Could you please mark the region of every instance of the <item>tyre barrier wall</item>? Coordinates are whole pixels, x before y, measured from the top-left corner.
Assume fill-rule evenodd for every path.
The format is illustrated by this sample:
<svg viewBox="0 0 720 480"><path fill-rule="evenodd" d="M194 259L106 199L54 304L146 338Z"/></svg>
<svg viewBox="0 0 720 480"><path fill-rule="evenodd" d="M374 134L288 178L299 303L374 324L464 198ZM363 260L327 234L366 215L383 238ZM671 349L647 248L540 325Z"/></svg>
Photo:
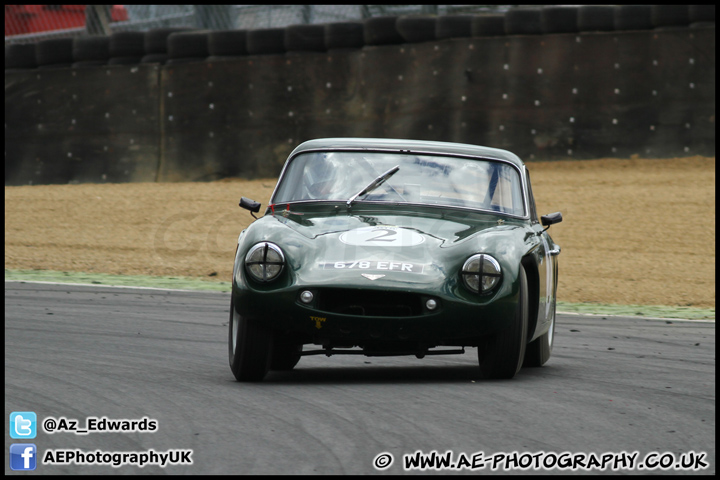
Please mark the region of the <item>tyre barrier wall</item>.
<svg viewBox="0 0 720 480"><path fill-rule="evenodd" d="M312 138L342 136L404 138L462 142L509 149L525 160L572 159L631 156L660 157L715 154L715 43L714 8L686 7L632 6L596 6L514 9L504 15L376 17L363 21L240 31L191 31L187 29L159 29L146 32L118 32L106 37L47 40L34 45L6 45L5 98L5 185L93 182L178 181L207 181L225 177L272 177L278 174L289 152L299 143ZM635 30L614 31L614 24Z"/></svg>

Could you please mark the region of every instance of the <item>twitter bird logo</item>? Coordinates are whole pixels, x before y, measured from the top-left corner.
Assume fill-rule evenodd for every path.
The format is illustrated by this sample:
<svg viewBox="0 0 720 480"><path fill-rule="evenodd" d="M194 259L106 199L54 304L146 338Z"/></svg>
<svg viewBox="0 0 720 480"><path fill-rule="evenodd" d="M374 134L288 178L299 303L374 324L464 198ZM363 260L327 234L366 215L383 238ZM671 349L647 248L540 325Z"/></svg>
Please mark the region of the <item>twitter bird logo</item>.
<svg viewBox="0 0 720 480"><path fill-rule="evenodd" d="M35 412L12 412L10 415L10 437L16 439L32 439L36 437L37 429L37 418Z"/></svg>

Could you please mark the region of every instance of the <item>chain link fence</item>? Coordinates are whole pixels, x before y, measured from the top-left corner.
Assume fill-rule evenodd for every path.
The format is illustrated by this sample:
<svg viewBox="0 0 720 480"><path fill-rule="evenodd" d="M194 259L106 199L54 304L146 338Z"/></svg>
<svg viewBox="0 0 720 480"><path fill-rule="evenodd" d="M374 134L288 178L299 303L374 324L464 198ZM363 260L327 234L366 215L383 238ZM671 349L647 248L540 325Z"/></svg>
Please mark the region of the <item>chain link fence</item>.
<svg viewBox="0 0 720 480"><path fill-rule="evenodd" d="M94 34L108 35L120 31L145 31L156 28L175 27L187 27L212 30L278 28L299 24L319 24L357 20L379 16L424 14L437 15L491 13L501 13L510 9L511 5L123 5L5 5L5 44L18 43L31 43L50 38L63 38Z"/></svg>

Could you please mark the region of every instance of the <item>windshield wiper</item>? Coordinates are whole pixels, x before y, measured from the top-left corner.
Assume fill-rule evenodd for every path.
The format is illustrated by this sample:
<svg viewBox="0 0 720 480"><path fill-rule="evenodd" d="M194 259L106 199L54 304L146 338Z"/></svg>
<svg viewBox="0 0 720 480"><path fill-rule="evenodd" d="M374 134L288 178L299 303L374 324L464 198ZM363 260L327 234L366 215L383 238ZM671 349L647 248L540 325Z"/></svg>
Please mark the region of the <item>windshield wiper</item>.
<svg viewBox="0 0 720 480"><path fill-rule="evenodd" d="M357 197L367 194L374 190L385 182L389 178L396 173L399 169L399 164L386 172L379 176L369 184L365 187L358 193L351 197L347 202L347 206L350 207Z"/></svg>

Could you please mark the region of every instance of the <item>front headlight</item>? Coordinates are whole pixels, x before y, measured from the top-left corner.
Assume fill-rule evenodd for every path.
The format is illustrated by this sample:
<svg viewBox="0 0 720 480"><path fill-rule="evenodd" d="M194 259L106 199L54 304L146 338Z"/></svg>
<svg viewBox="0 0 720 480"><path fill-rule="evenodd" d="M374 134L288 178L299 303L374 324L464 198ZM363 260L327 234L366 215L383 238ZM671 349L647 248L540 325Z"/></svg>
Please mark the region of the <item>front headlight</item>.
<svg viewBox="0 0 720 480"><path fill-rule="evenodd" d="M462 278L465 285L468 289L476 293L487 293L500 283L501 275L501 269L499 263L492 256L485 254L477 254L470 257L464 264L461 273Z"/></svg>
<svg viewBox="0 0 720 480"><path fill-rule="evenodd" d="M283 270L285 262L284 256L280 248L275 244L268 242L260 242L250 249L245 258L245 266L248 273L253 279L259 282L268 282L277 278Z"/></svg>

